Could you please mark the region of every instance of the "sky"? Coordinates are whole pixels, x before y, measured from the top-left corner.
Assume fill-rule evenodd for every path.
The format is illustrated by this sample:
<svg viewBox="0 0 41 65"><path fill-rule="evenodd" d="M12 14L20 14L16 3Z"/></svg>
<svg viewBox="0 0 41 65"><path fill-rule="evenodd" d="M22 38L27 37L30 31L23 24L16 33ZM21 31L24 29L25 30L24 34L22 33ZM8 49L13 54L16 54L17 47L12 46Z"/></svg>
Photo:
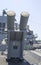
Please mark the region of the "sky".
<svg viewBox="0 0 41 65"><path fill-rule="evenodd" d="M38 37L38 39L40 39L41 41L41 0L0 0L0 16L2 11L2 10L7 8L7 10L11 10L15 11L16 15L17 22L19 23L20 19L20 16L21 12L25 11L29 13L30 15L28 21L28 23L27 23L29 26L30 30L33 30L35 35L36 33Z"/></svg>

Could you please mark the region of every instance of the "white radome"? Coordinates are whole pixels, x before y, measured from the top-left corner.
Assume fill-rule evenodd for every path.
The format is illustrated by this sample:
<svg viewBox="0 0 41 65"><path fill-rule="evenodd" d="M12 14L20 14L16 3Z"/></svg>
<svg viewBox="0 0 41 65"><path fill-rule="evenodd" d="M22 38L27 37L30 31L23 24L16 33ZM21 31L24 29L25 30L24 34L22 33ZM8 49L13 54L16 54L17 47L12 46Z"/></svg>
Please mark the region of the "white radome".
<svg viewBox="0 0 41 65"><path fill-rule="evenodd" d="M15 12L13 11L8 11L7 14L9 16L14 16L15 14Z"/></svg>
<svg viewBox="0 0 41 65"><path fill-rule="evenodd" d="M27 17L29 16L29 13L27 12L22 12L21 15Z"/></svg>

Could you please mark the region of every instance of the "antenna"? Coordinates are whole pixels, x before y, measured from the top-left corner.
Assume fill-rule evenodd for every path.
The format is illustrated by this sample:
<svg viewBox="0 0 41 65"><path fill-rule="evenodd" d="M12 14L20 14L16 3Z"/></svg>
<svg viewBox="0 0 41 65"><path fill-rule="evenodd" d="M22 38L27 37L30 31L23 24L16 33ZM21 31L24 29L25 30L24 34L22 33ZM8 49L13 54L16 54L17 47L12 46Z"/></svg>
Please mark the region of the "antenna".
<svg viewBox="0 0 41 65"><path fill-rule="evenodd" d="M7 8L5 9L3 9L3 17L6 13Z"/></svg>

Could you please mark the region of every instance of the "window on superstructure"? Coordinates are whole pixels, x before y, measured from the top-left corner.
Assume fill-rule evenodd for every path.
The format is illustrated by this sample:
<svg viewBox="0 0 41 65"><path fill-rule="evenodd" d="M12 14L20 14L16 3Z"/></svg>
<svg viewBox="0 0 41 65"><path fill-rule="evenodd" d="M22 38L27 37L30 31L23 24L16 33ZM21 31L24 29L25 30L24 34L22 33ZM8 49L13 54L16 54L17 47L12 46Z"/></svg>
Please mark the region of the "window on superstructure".
<svg viewBox="0 0 41 65"><path fill-rule="evenodd" d="M0 29L1 27L1 22L0 24Z"/></svg>
<svg viewBox="0 0 41 65"><path fill-rule="evenodd" d="M5 23L3 23L3 28L5 28Z"/></svg>

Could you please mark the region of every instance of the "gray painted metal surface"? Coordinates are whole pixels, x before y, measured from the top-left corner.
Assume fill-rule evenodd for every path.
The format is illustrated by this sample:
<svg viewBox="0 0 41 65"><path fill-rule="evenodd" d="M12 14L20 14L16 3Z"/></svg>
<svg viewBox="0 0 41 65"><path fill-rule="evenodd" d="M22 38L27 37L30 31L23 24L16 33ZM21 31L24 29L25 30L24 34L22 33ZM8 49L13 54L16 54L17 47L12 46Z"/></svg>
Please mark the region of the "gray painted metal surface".
<svg viewBox="0 0 41 65"><path fill-rule="evenodd" d="M20 31L9 31L8 34L8 59L10 59L10 57L14 58L12 57L19 58L23 59L23 51L24 39L24 33L26 32Z"/></svg>
<svg viewBox="0 0 41 65"><path fill-rule="evenodd" d="M7 14L7 27L10 31L10 29L13 30L14 29L14 25L15 17L15 13L11 11L8 11Z"/></svg>
<svg viewBox="0 0 41 65"><path fill-rule="evenodd" d="M7 21L7 16L0 16L0 22L2 23L6 23Z"/></svg>
<svg viewBox="0 0 41 65"><path fill-rule="evenodd" d="M10 11L8 12L7 13L7 22L8 34L8 52L7 59L16 58L24 59L23 58L23 52L24 40L26 33L26 29L27 21L29 16L26 12L25 15L23 12L22 15L20 23L20 30L18 31L16 30L15 32L14 27L15 15L15 13L11 11ZM24 29L25 29L25 30L24 31Z"/></svg>
<svg viewBox="0 0 41 65"><path fill-rule="evenodd" d="M26 12L22 12L21 14L20 23L20 30L26 30L27 23L29 16L30 15Z"/></svg>

